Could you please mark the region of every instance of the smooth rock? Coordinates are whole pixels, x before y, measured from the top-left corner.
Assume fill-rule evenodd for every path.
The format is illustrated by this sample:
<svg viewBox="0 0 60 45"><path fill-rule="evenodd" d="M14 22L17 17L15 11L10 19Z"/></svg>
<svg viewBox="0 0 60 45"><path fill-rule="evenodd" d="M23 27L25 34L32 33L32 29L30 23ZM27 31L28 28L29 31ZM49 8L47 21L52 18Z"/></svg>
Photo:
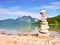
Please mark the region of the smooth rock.
<svg viewBox="0 0 60 45"><path fill-rule="evenodd" d="M38 36L50 36L50 33L44 33L46 34L39 33Z"/></svg>
<svg viewBox="0 0 60 45"><path fill-rule="evenodd" d="M46 34L50 32L47 30L40 30L39 32L43 34Z"/></svg>

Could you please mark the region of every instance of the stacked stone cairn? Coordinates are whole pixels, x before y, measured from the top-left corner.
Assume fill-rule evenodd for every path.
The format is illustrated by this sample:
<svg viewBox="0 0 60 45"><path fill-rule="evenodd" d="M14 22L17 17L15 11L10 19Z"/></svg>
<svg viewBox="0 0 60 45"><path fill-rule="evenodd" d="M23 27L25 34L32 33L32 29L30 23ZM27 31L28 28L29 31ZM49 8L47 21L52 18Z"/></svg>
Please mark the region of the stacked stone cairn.
<svg viewBox="0 0 60 45"><path fill-rule="evenodd" d="M41 10L40 15L41 13L41 27L39 31L40 34L45 35L50 35L49 31L48 30L49 28L46 15L46 11L45 10Z"/></svg>

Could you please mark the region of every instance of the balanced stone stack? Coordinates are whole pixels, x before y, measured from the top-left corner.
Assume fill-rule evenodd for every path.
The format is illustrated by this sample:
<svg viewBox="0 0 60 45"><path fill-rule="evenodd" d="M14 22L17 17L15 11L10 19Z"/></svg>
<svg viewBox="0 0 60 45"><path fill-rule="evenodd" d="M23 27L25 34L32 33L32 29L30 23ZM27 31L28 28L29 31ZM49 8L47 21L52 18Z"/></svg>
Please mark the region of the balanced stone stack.
<svg viewBox="0 0 60 45"><path fill-rule="evenodd" d="M43 34L50 35L50 34L48 30L49 28L46 15L46 11L44 10L43 9L40 13L42 17L41 22L41 27L39 31L42 35Z"/></svg>

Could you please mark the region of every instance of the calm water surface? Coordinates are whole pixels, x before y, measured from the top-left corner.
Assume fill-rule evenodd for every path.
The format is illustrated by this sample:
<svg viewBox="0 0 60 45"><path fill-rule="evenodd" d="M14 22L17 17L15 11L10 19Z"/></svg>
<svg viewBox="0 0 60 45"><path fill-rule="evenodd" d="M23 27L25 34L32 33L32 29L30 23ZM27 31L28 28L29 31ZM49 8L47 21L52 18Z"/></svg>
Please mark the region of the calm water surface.
<svg viewBox="0 0 60 45"><path fill-rule="evenodd" d="M60 25L48 25L50 26L49 30L51 31L55 31L59 33L60 35Z"/></svg>
<svg viewBox="0 0 60 45"><path fill-rule="evenodd" d="M24 24L20 25L6 25L0 26L0 30L5 30L7 34L8 33L38 33L38 32L40 28L38 27L33 24ZM58 35L59 32L60 34L60 25L48 25L50 26L49 30L52 36L53 35Z"/></svg>

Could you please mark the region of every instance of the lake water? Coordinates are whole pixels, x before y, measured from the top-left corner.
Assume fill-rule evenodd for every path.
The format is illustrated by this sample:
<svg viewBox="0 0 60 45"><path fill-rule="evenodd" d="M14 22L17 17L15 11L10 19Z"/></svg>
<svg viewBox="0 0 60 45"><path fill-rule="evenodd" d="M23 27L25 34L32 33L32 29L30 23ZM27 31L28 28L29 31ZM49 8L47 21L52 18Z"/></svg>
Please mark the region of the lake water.
<svg viewBox="0 0 60 45"><path fill-rule="evenodd" d="M50 30L51 31L55 31L59 33L60 33L60 25L50 25L49 31Z"/></svg>
<svg viewBox="0 0 60 45"><path fill-rule="evenodd" d="M19 24L21 25L4 25L0 26L0 30L5 30L7 34L8 33L38 33L38 32L40 28L38 27L34 24L21 24L23 25ZM50 30L51 35L58 35L59 32L60 34L60 25L50 25L49 32Z"/></svg>

